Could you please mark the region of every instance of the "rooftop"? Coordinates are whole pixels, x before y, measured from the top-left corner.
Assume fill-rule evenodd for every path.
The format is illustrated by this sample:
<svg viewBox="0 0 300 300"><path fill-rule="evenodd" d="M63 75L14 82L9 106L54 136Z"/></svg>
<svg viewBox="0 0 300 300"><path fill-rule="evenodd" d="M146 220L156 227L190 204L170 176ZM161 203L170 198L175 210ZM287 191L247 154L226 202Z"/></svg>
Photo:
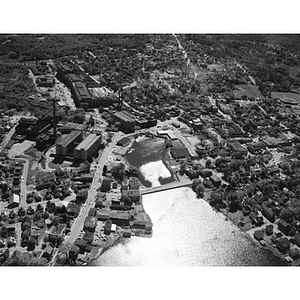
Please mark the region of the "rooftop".
<svg viewBox="0 0 300 300"><path fill-rule="evenodd" d="M58 235L56 236L62 235L65 229L66 229L66 225L64 224L59 224L55 226L54 226L50 229L49 234L54 235Z"/></svg>
<svg viewBox="0 0 300 300"><path fill-rule="evenodd" d="M86 150L100 138L100 136L95 134L91 134L85 138L76 148L76 150Z"/></svg>
<svg viewBox="0 0 300 300"><path fill-rule="evenodd" d="M126 122L134 122L135 120L133 116L133 115L126 111L122 111L114 113L114 116Z"/></svg>
<svg viewBox="0 0 300 300"><path fill-rule="evenodd" d="M80 135L83 133L80 131L73 131L71 132L63 139L57 144L63 146L61 147L66 147L66 146Z"/></svg>
<svg viewBox="0 0 300 300"><path fill-rule="evenodd" d="M89 92L84 83L80 82L75 82L74 85L80 95L80 96L85 97L90 97L90 96Z"/></svg>

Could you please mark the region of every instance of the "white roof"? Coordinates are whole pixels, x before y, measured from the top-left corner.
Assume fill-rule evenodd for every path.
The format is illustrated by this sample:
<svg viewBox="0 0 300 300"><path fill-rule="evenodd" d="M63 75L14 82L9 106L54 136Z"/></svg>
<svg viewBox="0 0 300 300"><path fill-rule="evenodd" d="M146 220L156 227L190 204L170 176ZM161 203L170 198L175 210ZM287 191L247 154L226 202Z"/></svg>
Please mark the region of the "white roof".
<svg viewBox="0 0 300 300"><path fill-rule="evenodd" d="M111 229L111 231L116 231L116 224L112 224Z"/></svg>
<svg viewBox="0 0 300 300"><path fill-rule="evenodd" d="M20 197L18 195L14 194L12 194L9 198L9 202L12 203L16 203L20 204Z"/></svg>

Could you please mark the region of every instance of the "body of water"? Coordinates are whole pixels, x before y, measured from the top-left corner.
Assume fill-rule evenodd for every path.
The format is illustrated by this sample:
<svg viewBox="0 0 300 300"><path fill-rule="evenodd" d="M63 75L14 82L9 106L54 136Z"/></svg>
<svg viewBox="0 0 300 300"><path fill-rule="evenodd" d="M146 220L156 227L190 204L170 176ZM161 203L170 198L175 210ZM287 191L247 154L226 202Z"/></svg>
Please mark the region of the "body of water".
<svg viewBox="0 0 300 300"><path fill-rule="evenodd" d="M208 203L201 199L197 199L193 191L189 188L181 188L150 194L143 196L143 204L146 212L150 217L153 223L153 236L149 238L134 237L110 249L101 256L94 264L104 266L277 266L283 263L268 251L260 248L235 226L230 221L226 221L224 216L220 213L215 212Z"/></svg>
<svg viewBox="0 0 300 300"><path fill-rule="evenodd" d="M126 155L127 161L133 166L137 167L139 170L138 178L145 187L157 186L175 181L174 177L168 169L163 162L164 158L166 155L166 151L165 143L164 139L158 138L143 138L136 142L135 142L129 151Z"/></svg>

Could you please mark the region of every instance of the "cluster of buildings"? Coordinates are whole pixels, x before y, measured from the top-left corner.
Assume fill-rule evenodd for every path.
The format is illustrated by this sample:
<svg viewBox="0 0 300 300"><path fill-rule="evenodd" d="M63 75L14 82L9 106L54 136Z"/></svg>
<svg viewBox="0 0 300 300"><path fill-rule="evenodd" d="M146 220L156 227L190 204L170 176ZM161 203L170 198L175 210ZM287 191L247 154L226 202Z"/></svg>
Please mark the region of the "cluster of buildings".
<svg viewBox="0 0 300 300"><path fill-rule="evenodd" d="M69 134L56 143L56 155L61 157L72 156L75 160L84 161L90 159L100 148L102 141L102 136L99 134L90 134L83 139L83 131L71 131Z"/></svg>
<svg viewBox="0 0 300 300"><path fill-rule="evenodd" d="M141 116L137 113L130 112L126 110L123 110L112 113L112 120L113 118L115 124L119 122L119 129L125 132L126 133L134 133L137 127L141 129L148 128L155 126L156 126L157 122L158 121L154 118Z"/></svg>
<svg viewBox="0 0 300 300"><path fill-rule="evenodd" d="M87 75L80 70L72 64L60 63L57 69L57 78L67 86L71 91L75 101L76 106L82 108L86 110L90 108L99 108L100 106L105 107L113 105L114 103L118 103L119 100L115 93L108 89L104 87L99 87L97 83L95 88L95 86L88 88L85 83L86 79ZM83 76L85 79L82 79Z"/></svg>
<svg viewBox="0 0 300 300"><path fill-rule="evenodd" d="M1 189L1 201L7 201L8 207L12 208L20 205L20 190L21 179L23 171L23 167L24 163L23 161L15 160L10 160L2 158L0 162L0 167Z"/></svg>
<svg viewBox="0 0 300 300"><path fill-rule="evenodd" d="M119 232L124 238L129 238L133 235L151 236L152 232L152 223L149 217L145 212L141 203L141 198L138 178L132 177L123 182L121 186L112 180L108 179L103 180L102 186L96 197L95 207L90 209L87 217L84 222L83 230L84 232L81 238L78 238L75 242L78 253L90 252L92 248L93 242L97 241L99 237L99 227L105 236ZM67 208L68 213L72 211L76 216L79 212L80 208L76 203L70 203Z"/></svg>
<svg viewBox="0 0 300 300"><path fill-rule="evenodd" d="M41 119L22 117L19 121L18 125L16 127L15 133L13 139L16 141L21 142L25 140L25 139L37 142L36 143L36 147L41 150L51 146L55 140L53 130L53 116L47 116Z"/></svg>

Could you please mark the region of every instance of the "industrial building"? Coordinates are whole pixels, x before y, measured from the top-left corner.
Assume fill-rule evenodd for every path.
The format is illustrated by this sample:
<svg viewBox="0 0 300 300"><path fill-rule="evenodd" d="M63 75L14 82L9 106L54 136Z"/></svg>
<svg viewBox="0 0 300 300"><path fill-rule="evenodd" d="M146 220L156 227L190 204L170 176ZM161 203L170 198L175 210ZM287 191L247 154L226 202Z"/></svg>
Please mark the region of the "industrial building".
<svg viewBox="0 0 300 300"><path fill-rule="evenodd" d="M66 156L68 152L69 152L74 148L74 144L77 142L81 142L83 137L83 135L82 131L73 131L66 136L66 137L56 144L56 155L62 156Z"/></svg>
<svg viewBox="0 0 300 300"><path fill-rule="evenodd" d="M89 108L92 101L92 98L89 92L84 83L80 82L74 82L72 91L76 102L77 102L77 106L87 109Z"/></svg>
<svg viewBox="0 0 300 300"><path fill-rule="evenodd" d="M121 126L120 127L121 130L127 133L130 133L135 131L135 124L136 124L134 116L130 113L126 111L121 111L113 114L112 116L115 122L119 122Z"/></svg>
<svg viewBox="0 0 300 300"><path fill-rule="evenodd" d="M84 131L86 130L88 125L84 124L80 124L71 122L68 122L63 124L61 123L58 124L58 128L59 126L62 133L69 133L74 130L79 131Z"/></svg>
<svg viewBox="0 0 300 300"><path fill-rule="evenodd" d="M74 158L80 160L86 160L92 157L99 149L102 141L102 137L101 135L91 134L86 138L75 148L74 153Z"/></svg>
<svg viewBox="0 0 300 300"><path fill-rule="evenodd" d="M36 81L36 82L38 86L47 87L53 87L55 83L55 82L54 78L47 76L48 77L44 76L41 76L43 77L39 77Z"/></svg>
<svg viewBox="0 0 300 300"><path fill-rule="evenodd" d="M99 108L100 106L107 107L113 105L113 104L118 102L119 100L115 93L111 90L105 87L93 87L95 88L90 88L88 89L90 93L92 96L92 100L90 104L90 108Z"/></svg>

